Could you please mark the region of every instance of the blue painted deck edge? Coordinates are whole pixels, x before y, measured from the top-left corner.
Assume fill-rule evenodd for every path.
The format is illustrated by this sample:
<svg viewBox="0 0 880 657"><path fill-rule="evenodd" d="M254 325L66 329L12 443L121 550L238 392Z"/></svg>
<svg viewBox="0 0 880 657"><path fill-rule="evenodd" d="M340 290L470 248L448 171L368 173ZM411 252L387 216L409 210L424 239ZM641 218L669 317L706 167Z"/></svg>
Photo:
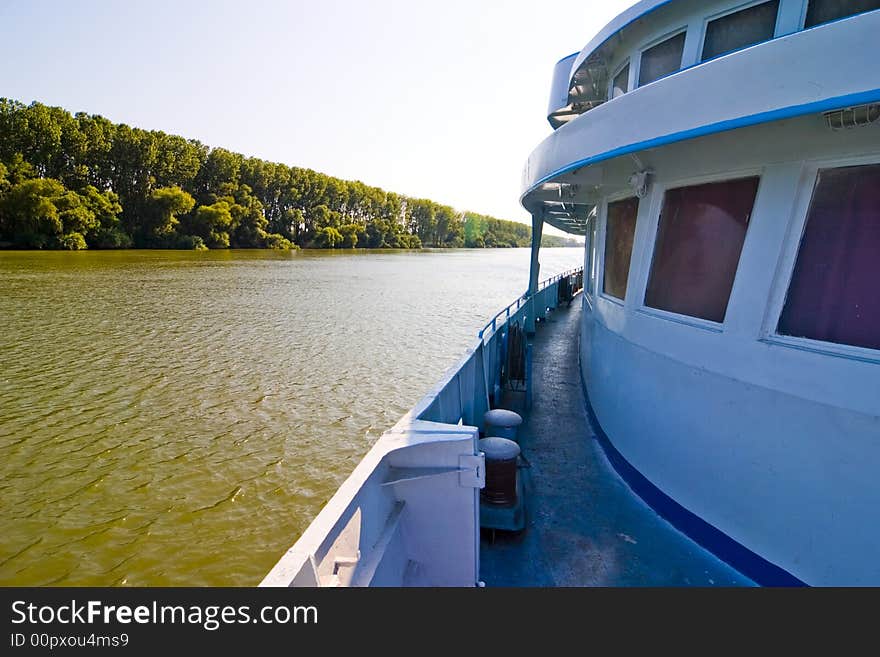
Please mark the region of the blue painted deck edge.
<svg viewBox="0 0 880 657"><path fill-rule="evenodd" d="M599 443L612 466L634 493L666 520L701 546L732 567L758 584L765 587L805 587L810 586L787 571L758 555L681 505L658 488L638 470L618 451L602 428L591 404L580 360L580 345L578 351L578 368L587 413Z"/></svg>
<svg viewBox="0 0 880 657"><path fill-rule="evenodd" d="M868 90L798 105L790 106L708 124L618 147L602 153L577 160L559 168L535 181L520 196L520 204L524 206L524 199L541 185L569 172L612 159L619 156L690 140L695 138L712 135L776 121L866 104L880 102L880 88ZM678 71L668 76L677 75L683 71Z"/></svg>

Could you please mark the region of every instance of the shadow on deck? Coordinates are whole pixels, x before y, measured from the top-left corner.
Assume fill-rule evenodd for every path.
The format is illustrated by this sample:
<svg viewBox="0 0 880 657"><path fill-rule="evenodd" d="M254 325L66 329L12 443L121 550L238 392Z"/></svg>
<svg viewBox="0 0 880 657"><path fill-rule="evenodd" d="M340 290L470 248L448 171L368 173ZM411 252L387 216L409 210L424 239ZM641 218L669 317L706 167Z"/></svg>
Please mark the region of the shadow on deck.
<svg viewBox="0 0 880 657"><path fill-rule="evenodd" d="M576 297L569 308L558 307L539 327L533 342L533 405L519 430L519 442L530 467L518 470L524 479L527 514L527 528L521 533L483 531L481 538L481 579L489 586L754 586L752 582L678 531L636 496L610 465L588 420L578 367L578 341L582 298ZM518 411L519 401L510 397L504 406Z"/></svg>

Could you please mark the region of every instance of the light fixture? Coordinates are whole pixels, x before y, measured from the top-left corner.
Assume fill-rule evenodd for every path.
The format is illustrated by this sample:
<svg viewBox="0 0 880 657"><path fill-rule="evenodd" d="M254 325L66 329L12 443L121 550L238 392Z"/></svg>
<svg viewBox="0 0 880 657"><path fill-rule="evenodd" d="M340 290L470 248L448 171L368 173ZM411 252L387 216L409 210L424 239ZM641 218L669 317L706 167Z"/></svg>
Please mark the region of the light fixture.
<svg viewBox="0 0 880 657"><path fill-rule="evenodd" d="M647 194L648 187L649 183L648 179L652 172L649 170L642 170L632 173L628 181L628 182L633 191L634 194L640 199L644 198Z"/></svg>
<svg viewBox="0 0 880 657"><path fill-rule="evenodd" d="M827 127L835 131L852 128L866 126L880 121L880 103L874 103L825 112L824 115Z"/></svg>

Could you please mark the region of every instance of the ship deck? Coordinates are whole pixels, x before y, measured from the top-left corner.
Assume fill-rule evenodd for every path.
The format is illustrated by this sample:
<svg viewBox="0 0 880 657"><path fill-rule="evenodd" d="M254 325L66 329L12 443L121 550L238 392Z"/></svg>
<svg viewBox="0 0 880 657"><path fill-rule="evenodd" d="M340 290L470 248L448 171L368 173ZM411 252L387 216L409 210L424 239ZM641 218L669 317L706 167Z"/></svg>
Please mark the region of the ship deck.
<svg viewBox="0 0 880 657"><path fill-rule="evenodd" d="M527 529L518 533L482 530L480 578L489 586L754 586L753 582L678 531L638 497L618 475L603 452L587 413L578 367L578 341L582 299L577 296L570 306L557 308L538 329L533 342L533 403L519 431L519 441L529 466L519 470L524 479L527 514ZM521 412L521 401L508 397L504 406Z"/></svg>

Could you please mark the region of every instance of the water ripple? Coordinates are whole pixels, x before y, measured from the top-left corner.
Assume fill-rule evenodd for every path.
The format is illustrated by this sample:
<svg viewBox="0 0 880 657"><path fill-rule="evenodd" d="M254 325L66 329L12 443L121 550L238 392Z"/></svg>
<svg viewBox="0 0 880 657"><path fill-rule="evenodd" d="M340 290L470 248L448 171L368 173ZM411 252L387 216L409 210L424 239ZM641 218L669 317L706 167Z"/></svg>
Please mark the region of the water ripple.
<svg viewBox="0 0 880 657"><path fill-rule="evenodd" d="M52 253L0 252L0 456L0 486L5 506L0 522L0 585L254 585L298 536L379 435L422 396L473 341L481 323L523 290L528 264L527 250L494 251L302 253L230 252L118 252ZM547 250L541 276L576 266L583 256L578 250Z"/></svg>

